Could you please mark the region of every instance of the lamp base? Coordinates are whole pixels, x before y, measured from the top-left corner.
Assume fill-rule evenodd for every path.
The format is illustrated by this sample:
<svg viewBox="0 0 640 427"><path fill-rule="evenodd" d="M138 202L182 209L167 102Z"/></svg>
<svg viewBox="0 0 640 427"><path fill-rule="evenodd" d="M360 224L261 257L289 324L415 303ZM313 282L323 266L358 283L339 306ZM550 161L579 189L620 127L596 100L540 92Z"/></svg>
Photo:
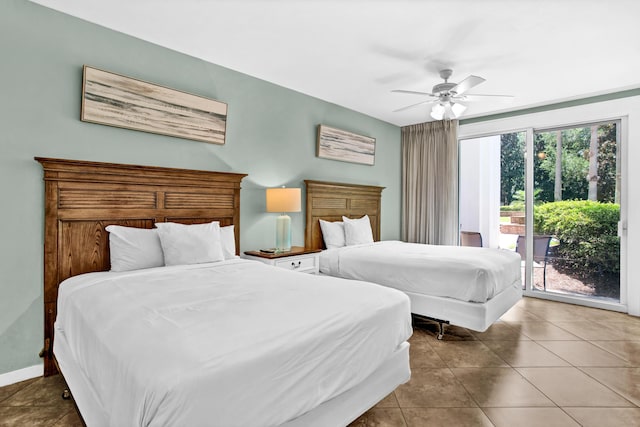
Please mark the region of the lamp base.
<svg viewBox="0 0 640 427"><path fill-rule="evenodd" d="M276 224L276 252L279 253L283 252L287 252L291 250L291 218L287 215L283 213L283 214L277 217Z"/></svg>

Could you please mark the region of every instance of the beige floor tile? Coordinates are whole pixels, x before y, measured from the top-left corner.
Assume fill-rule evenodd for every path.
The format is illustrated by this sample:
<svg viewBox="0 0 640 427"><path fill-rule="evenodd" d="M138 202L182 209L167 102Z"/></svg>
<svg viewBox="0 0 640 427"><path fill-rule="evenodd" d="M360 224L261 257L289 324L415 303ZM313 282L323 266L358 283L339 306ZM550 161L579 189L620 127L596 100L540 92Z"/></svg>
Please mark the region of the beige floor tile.
<svg viewBox="0 0 640 427"><path fill-rule="evenodd" d="M375 407L384 408L395 408L399 407L399 405L394 393L392 392L379 402L375 405Z"/></svg>
<svg viewBox="0 0 640 427"><path fill-rule="evenodd" d="M75 409L70 411L67 415L64 416L55 423L53 427L86 427Z"/></svg>
<svg viewBox="0 0 640 427"><path fill-rule="evenodd" d="M566 407L562 409L575 419L579 423L584 427L640 427L640 408L576 408Z"/></svg>
<svg viewBox="0 0 640 427"><path fill-rule="evenodd" d="M17 392L38 379L32 379L16 383L2 387L0 387L0 405L4 405L3 401L5 400Z"/></svg>
<svg viewBox="0 0 640 427"><path fill-rule="evenodd" d="M555 406L552 402L516 371L512 368L451 368L453 373L480 407L532 407Z"/></svg>
<svg viewBox="0 0 640 427"><path fill-rule="evenodd" d="M349 425L349 427L406 427L407 425L400 409L398 408L372 408Z"/></svg>
<svg viewBox="0 0 640 427"><path fill-rule="evenodd" d="M559 408L484 408L483 410L487 415L496 427L542 427L563 427L578 426L580 425Z"/></svg>
<svg viewBox="0 0 640 427"><path fill-rule="evenodd" d="M524 309L517 306L514 306L503 315L501 316L500 320L508 322L540 322L544 321L544 319L527 310Z"/></svg>
<svg viewBox="0 0 640 427"><path fill-rule="evenodd" d="M483 342L477 341L463 341L459 342L440 342L433 345L434 350L449 367L493 367L508 366L506 362L499 357L488 347Z"/></svg>
<svg viewBox="0 0 640 427"><path fill-rule="evenodd" d="M586 341L536 341L542 346L567 361L574 366L584 367L585 366L614 367L629 366L627 362L622 359L603 349Z"/></svg>
<svg viewBox="0 0 640 427"><path fill-rule="evenodd" d="M624 340L629 337L623 330L617 329L609 326L609 324L590 321L559 321L554 323L559 327L582 339L587 340Z"/></svg>
<svg viewBox="0 0 640 427"><path fill-rule="evenodd" d="M27 426L31 427L42 426L51 426L68 413L69 409L58 406L0 406L0 427Z"/></svg>
<svg viewBox="0 0 640 427"><path fill-rule="evenodd" d="M470 427L492 427L493 425L480 408L408 408L402 410L408 427Z"/></svg>
<svg viewBox="0 0 640 427"><path fill-rule="evenodd" d="M425 339L415 339L410 344L410 365L412 369L417 368L426 368L447 367L446 363L439 356L431 345ZM436 339L434 337L427 338L430 340Z"/></svg>
<svg viewBox="0 0 640 427"><path fill-rule="evenodd" d="M432 341L434 338L432 334L423 328L419 326L414 325L413 329L413 333L409 340L410 343L413 343L417 341Z"/></svg>
<svg viewBox="0 0 640 427"><path fill-rule="evenodd" d="M640 321L635 320L638 318L633 318L634 320L627 320L613 321L606 323L608 327L617 331L620 333L624 334L626 340L632 337L640 337Z"/></svg>
<svg viewBox="0 0 640 427"><path fill-rule="evenodd" d="M543 367L539 368L516 368L526 379L559 406L606 407L622 407L631 406L630 402L581 371L574 367Z"/></svg>
<svg viewBox="0 0 640 427"><path fill-rule="evenodd" d="M579 340L580 338L573 334L561 328L550 322L542 321L536 322L507 322L512 326L519 329L521 333L533 340Z"/></svg>
<svg viewBox="0 0 640 427"><path fill-rule="evenodd" d="M640 406L640 368L583 368L583 371L635 404L636 406Z"/></svg>
<svg viewBox="0 0 640 427"><path fill-rule="evenodd" d="M51 406L55 405L64 406L68 409L73 407L72 400L62 400L61 395L62 391L67 387L61 375L56 375L44 378L42 377L37 379L21 389L10 397L3 401L3 405L12 406Z"/></svg>
<svg viewBox="0 0 640 427"><path fill-rule="evenodd" d="M435 369L418 369L412 370L412 375L409 382L398 387L395 392L399 404L401 408L417 407L478 407L469 394L448 368L437 368Z"/></svg>
<svg viewBox="0 0 640 427"><path fill-rule="evenodd" d="M569 363L543 347L536 342L532 341L491 341L485 343L491 350L513 367L536 367L569 366Z"/></svg>
<svg viewBox="0 0 640 427"><path fill-rule="evenodd" d="M500 340L504 341L515 340L529 340L529 338L521 333L520 332L519 328L515 328L507 323L499 321L489 327L486 331L482 332L471 331L471 334L475 336L478 340L485 341L489 341Z"/></svg>
<svg viewBox="0 0 640 427"><path fill-rule="evenodd" d="M588 313L580 309L583 307L551 301L547 301L533 298L529 298L528 300L534 300L529 302L522 308L529 312L543 319L543 320L552 322L562 320L587 320Z"/></svg>
<svg viewBox="0 0 640 427"><path fill-rule="evenodd" d="M629 363L633 367L640 367L640 341L592 341L592 344L596 345L616 355Z"/></svg>
<svg viewBox="0 0 640 427"><path fill-rule="evenodd" d="M571 306L574 307L573 312L581 316L584 319L568 319L571 320L587 320L600 323L609 322L622 322L633 319L640 320L639 318L620 312L581 306Z"/></svg>

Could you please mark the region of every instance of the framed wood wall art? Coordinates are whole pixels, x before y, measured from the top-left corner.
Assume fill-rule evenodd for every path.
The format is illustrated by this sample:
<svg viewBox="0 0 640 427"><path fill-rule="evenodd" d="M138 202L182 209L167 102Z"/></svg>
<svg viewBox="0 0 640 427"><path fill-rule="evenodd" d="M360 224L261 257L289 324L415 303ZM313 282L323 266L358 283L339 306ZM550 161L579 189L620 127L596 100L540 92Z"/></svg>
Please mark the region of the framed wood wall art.
<svg viewBox="0 0 640 427"><path fill-rule="evenodd" d="M364 164L369 165L373 165L375 160L375 138L364 136L323 125L318 125L317 146L317 156L321 158Z"/></svg>
<svg viewBox="0 0 640 427"><path fill-rule="evenodd" d="M219 101L149 83L84 65L83 70L83 79L81 120L89 122L177 137L216 144L225 144L227 104Z"/></svg>

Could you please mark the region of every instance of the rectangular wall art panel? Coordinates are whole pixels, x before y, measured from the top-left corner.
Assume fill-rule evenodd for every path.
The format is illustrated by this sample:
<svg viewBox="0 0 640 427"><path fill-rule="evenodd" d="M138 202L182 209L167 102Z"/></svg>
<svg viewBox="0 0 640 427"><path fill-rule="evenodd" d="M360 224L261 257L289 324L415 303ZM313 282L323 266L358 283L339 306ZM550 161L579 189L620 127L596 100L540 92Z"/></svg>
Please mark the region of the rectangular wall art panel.
<svg viewBox="0 0 640 427"><path fill-rule="evenodd" d="M214 100L97 69L84 65L83 74L83 82L81 120L101 124L171 136L217 144L225 144L227 104Z"/></svg>
<svg viewBox="0 0 640 427"><path fill-rule="evenodd" d="M323 125L318 125L317 148L317 156L321 158L373 165L375 160L375 138L368 137Z"/></svg>

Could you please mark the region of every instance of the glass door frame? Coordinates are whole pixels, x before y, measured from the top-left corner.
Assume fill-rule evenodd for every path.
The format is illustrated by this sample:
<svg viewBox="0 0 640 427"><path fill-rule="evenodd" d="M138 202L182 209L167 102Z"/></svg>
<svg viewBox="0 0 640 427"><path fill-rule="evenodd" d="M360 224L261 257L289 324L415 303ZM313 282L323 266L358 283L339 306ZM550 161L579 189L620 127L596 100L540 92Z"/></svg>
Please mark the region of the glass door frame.
<svg viewBox="0 0 640 427"><path fill-rule="evenodd" d="M462 140L492 136L511 133L525 132L525 231L526 236L525 283L523 295L532 297L605 309L614 311L627 312L627 277L626 254L626 228L627 220L626 197L627 192L626 151L627 137L628 131L627 116L607 119L597 120L589 120L572 124L536 128L532 127L518 128L487 133L466 135L462 138L458 137L458 148ZM599 300L584 296L551 293L533 289L533 231L534 179L534 136L537 132L541 132L586 126L590 124L616 122L617 126L617 146L619 151L618 158L620 162L620 183L621 187L620 198L620 220L619 225L620 247L620 303Z"/></svg>

